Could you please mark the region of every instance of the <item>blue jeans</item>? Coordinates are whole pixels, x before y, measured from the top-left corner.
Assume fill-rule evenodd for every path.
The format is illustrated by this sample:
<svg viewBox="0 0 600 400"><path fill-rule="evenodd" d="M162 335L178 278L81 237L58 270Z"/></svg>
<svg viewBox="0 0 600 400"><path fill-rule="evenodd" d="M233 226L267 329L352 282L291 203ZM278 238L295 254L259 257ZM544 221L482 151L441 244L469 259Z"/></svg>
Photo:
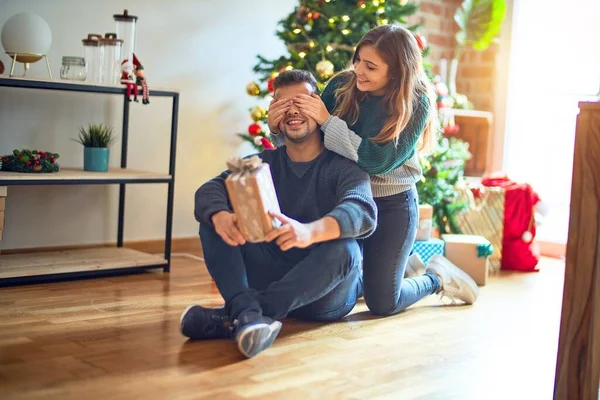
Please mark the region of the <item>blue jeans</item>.
<svg viewBox="0 0 600 400"><path fill-rule="evenodd" d="M374 314L387 316L398 313L421 299L438 291L442 285L437 275L429 274L413 278L404 279L407 261L413 246L416 235L418 222L418 195L414 189L399 194L385 197L375 198L378 209L378 225L374 234L362 241L364 262L363 266L364 294L365 301L368 307Z"/></svg>
<svg viewBox="0 0 600 400"><path fill-rule="evenodd" d="M306 320L327 321L338 320L350 312L356 304L360 274L359 269L362 256L358 244L355 239L343 239L319 243L304 249L295 248L284 252L274 243L250 243L233 247L224 242L212 227L201 225L199 232L207 267L225 301L225 307L231 319L236 319L242 311L256 311L274 319L279 319L288 315Z"/></svg>

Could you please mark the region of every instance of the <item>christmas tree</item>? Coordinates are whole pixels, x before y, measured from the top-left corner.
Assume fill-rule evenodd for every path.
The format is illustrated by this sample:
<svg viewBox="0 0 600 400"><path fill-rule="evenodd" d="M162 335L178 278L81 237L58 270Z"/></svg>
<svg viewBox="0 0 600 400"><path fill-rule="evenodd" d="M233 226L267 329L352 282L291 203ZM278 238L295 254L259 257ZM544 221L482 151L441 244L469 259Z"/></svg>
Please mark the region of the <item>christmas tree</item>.
<svg viewBox="0 0 600 400"><path fill-rule="evenodd" d="M465 208L466 204L457 201L458 197L456 185L463 177L465 162L472 156L468 149L468 144L461 140L456 138L441 137L435 150L426 157L421 157L420 161L423 172L423 177L417 185L420 203L432 205L433 211L433 225L439 229L441 234L448 233L462 233L456 221L457 214Z"/></svg>
<svg viewBox="0 0 600 400"><path fill-rule="evenodd" d="M258 55L258 62L253 70L259 76L258 81L249 83L246 88L248 94L261 98L270 97L273 91L273 80L282 71L288 69L303 69L311 71L316 78L320 89L324 88L327 81L336 73L347 68L350 64L355 46L363 35L376 26L384 24L400 24L415 32L418 25L408 26L407 18L416 13L419 5L403 0L301 0L293 12L279 22L279 29L276 34L286 45L288 53L276 59L270 60ZM248 132L238 135L243 139L249 142L259 151L272 148L267 125L267 110L259 105L250 110L250 116L253 122L248 128ZM418 42L425 56L428 51L425 38L415 33ZM430 66L425 64L426 71L430 71Z"/></svg>
<svg viewBox="0 0 600 400"><path fill-rule="evenodd" d="M270 99L273 92L273 81L280 72L291 69L303 69L311 71L317 80L320 91L324 88L328 80L336 73L349 67L356 45L364 34L374 27L384 24L399 24L413 31L425 59L429 51L425 37L417 33L418 25L408 25L408 18L417 12L419 5L403 0L300 0L299 4L287 17L280 21L277 36L286 44L287 54L273 60L257 55L258 61L254 69L259 81L249 83L246 88L248 95ZM460 233L455 220L455 213L465 206L456 202L457 194L454 186L463 175L465 161L470 157L467 144L459 140L441 137L437 147L427 158L420 158L424 176L417 186L421 204L430 204L434 211L434 225L443 233ZM250 110L251 123L247 132L237 135L253 145L257 151L274 148L267 125L267 110L259 105ZM445 84L432 76L430 64L426 60L423 67L436 86L439 108L452 107L448 103L448 91ZM457 133L458 129L452 118L443 118L443 132L449 135Z"/></svg>

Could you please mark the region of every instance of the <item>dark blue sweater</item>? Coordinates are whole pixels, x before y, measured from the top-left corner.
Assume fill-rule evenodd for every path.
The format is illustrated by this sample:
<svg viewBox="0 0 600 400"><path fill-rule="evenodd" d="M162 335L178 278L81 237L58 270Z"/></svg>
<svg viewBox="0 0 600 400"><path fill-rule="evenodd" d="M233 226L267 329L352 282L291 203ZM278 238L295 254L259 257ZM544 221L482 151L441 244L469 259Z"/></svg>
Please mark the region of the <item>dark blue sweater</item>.
<svg viewBox="0 0 600 400"><path fill-rule="evenodd" d="M372 196L369 177L357 164L326 149L311 162L294 162L288 157L285 146L275 150L263 152L259 154L263 161L269 164L282 213L302 223L310 223L326 216L334 218L339 224L342 238L365 238L375 231L377 210ZM202 224L212 225L211 217L214 213L225 210L232 211L224 182L230 171L225 171L199 188L195 195L195 219Z"/></svg>

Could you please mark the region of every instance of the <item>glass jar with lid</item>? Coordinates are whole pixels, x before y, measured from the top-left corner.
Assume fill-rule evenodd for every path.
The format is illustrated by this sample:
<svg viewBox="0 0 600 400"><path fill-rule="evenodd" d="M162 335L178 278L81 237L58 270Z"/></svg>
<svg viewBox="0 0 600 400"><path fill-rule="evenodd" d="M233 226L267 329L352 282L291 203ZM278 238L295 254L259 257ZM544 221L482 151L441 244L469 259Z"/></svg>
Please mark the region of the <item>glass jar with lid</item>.
<svg viewBox="0 0 600 400"><path fill-rule="evenodd" d="M108 85L118 85L120 80L121 58L121 52L123 40L117 38L116 33L106 33L104 38L100 39L101 52L104 58L102 65L102 83Z"/></svg>
<svg viewBox="0 0 600 400"><path fill-rule="evenodd" d="M135 52L136 36L136 25L138 17L134 15L130 15L126 8L122 14L115 14L113 17L116 23L116 33L118 38L122 40L122 49L120 62L127 60L133 63L133 53Z"/></svg>
<svg viewBox="0 0 600 400"><path fill-rule="evenodd" d="M86 71L85 59L82 57L78 57L64 56L62 59L62 66L60 72L61 79L70 80L85 81L87 76Z"/></svg>
<svg viewBox="0 0 600 400"><path fill-rule="evenodd" d="M102 53L103 49L100 45L100 39L102 39L102 35L96 34L88 34L87 38L83 38L82 42L84 47L84 53L87 75L87 82L97 84L101 84L102 72L103 55Z"/></svg>

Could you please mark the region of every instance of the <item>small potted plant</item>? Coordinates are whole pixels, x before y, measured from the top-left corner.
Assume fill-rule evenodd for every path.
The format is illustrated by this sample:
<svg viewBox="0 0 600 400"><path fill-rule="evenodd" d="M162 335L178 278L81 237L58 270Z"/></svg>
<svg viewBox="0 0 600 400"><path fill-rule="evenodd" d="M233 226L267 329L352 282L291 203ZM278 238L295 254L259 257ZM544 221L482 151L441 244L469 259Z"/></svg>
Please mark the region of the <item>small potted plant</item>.
<svg viewBox="0 0 600 400"><path fill-rule="evenodd" d="M84 146L84 171L107 172L108 170L110 149L109 148L114 142L116 138L111 127L106 126L102 124L90 124L87 129L80 127L79 132L79 137L75 140Z"/></svg>

